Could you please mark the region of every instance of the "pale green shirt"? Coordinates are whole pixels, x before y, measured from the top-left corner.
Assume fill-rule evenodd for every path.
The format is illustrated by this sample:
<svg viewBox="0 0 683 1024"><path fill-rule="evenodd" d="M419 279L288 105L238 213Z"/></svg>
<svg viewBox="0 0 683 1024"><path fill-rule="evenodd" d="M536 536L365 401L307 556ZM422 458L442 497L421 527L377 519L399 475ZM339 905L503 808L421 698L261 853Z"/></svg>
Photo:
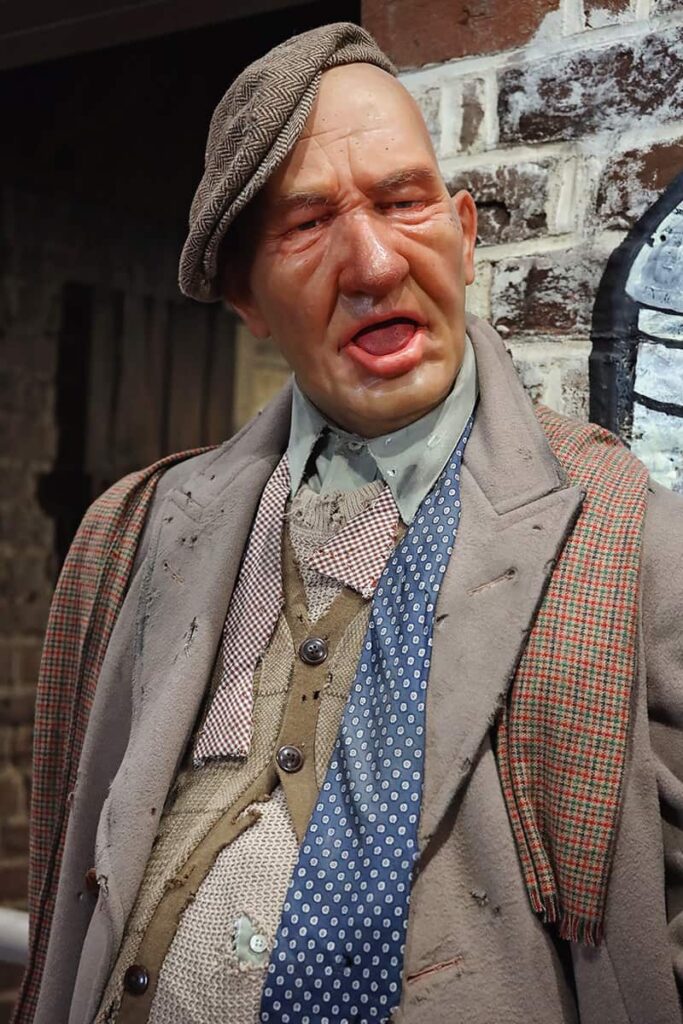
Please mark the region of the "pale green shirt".
<svg viewBox="0 0 683 1024"><path fill-rule="evenodd" d="M440 405L416 421L394 432L368 439L348 432L330 422L304 394L295 381L294 387L289 445L287 451L293 497L304 482L316 493L324 494L351 490L381 478L390 488L403 522L410 525L422 501L433 486L446 464L475 406L478 390L475 355L471 342L466 335L463 361L452 390Z"/></svg>

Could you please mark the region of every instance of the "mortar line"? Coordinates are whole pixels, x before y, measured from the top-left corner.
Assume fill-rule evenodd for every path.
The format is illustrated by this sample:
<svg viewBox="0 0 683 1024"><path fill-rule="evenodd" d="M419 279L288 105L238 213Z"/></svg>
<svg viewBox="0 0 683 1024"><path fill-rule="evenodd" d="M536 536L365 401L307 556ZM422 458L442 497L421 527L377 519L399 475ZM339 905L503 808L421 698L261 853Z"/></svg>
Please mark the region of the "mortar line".
<svg viewBox="0 0 683 1024"><path fill-rule="evenodd" d="M512 258L521 258L555 252L574 249L586 240L575 232L558 235L548 235L512 242L493 245L479 245L476 251L480 260L497 262L503 259Z"/></svg>
<svg viewBox="0 0 683 1024"><path fill-rule="evenodd" d="M494 165L504 165L527 162L538 162L545 159L569 157L575 143L563 142L540 143L534 146L516 146L508 148L499 148L477 152L469 152L443 158L440 162L442 173L447 174L460 170L476 170L483 166Z"/></svg>

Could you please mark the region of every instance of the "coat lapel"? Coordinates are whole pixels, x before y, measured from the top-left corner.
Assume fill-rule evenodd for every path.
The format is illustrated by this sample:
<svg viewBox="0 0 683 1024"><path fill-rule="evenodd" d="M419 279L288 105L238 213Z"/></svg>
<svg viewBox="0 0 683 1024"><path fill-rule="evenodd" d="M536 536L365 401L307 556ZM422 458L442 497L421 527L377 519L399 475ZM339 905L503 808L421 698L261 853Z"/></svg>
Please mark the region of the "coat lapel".
<svg viewBox="0 0 683 1024"><path fill-rule="evenodd" d="M468 329L475 349L481 395L462 470L462 514L458 535L436 609L433 656L427 696L425 775L420 828L421 843L426 843L474 767L480 747L508 691L554 565L580 510L582 495L578 488L568 487L505 351L494 331L473 319Z"/></svg>
<svg viewBox="0 0 683 1024"><path fill-rule="evenodd" d="M133 717L129 745L104 809L98 837L98 851L106 851L110 893L113 885L122 917L113 926L119 934L134 901L157 829L162 808L191 734L212 670L241 557L261 493L285 446L289 425L290 394L288 388L241 434L220 449L213 460L166 495L158 515L156 534L151 537L137 620L135 672L133 683Z"/></svg>

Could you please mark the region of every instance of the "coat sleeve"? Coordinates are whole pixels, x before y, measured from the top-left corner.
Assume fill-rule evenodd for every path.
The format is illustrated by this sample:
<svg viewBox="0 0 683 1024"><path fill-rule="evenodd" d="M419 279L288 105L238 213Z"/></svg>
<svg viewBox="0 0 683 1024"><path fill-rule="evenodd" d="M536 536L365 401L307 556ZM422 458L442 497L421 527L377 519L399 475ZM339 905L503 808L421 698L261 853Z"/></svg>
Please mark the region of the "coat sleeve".
<svg viewBox="0 0 683 1024"><path fill-rule="evenodd" d="M651 745L655 762L661 811L665 865L667 916L673 966L680 996L683 1001L683 498L652 483L644 539L643 620Z"/></svg>

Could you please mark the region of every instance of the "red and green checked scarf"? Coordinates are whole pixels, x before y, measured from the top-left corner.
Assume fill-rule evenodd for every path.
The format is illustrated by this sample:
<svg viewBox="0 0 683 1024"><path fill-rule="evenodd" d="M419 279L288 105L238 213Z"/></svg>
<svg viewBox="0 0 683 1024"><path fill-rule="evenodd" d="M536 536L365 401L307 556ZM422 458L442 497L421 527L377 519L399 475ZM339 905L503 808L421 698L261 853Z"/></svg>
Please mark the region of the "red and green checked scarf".
<svg viewBox="0 0 683 1024"><path fill-rule="evenodd" d="M616 834L636 666L638 623L640 550L648 489L648 471L614 435L592 424L580 426L541 406L535 409L550 446L571 482L586 493L580 516L558 559L497 728L497 757L502 786L532 907L547 921L556 923L561 938L593 945L603 938L605 902Z"/></svg>
<svg viewBox="0 0 683 1024"><path fill-rule="evenodd" d="M553 573L497 727L497 756L504 794L532 907L548 921L556 923L563 938L594 944L602 939L607 886L616 832L629 724L630 697L636 670L640 545L647 493L647 471L612 434L592 425L580 426L541 407L536 411L551 448L572 483L587 493L581 512ZM174 455L120 481L95 502L82 522L59 579L48 624L37 696L29 892L32 950L13 1024L29 1024L33 1020L44 966L66 831L68 807L99 672L125 594L146 514L159 477L167 467L196 453Z"/></svg>

